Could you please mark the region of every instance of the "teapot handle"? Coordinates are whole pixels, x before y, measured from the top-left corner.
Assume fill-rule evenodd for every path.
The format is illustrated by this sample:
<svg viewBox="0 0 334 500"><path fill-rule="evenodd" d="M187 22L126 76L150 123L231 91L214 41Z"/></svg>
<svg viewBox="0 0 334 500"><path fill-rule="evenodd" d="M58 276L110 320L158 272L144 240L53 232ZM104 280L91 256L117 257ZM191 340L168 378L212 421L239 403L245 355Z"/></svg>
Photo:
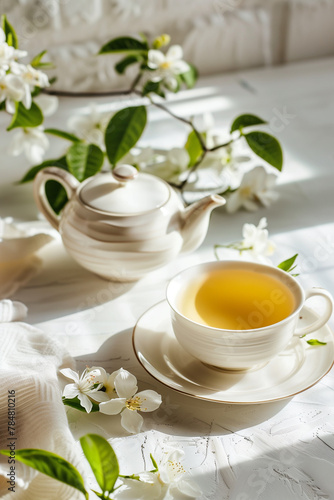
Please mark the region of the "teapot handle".
<svg viewBox="0 0 334 500"><path fill-rule="evenodd" d="M80 184L80 183L74 176L65 170L57 167L47 167L40 171L37 175L34 181L34 197L38 208L52 226L58 230L60 219L51 207L47 199L45 189L45 185L47 181L52 180L59 182L64 188L70 200Z"/></svg>

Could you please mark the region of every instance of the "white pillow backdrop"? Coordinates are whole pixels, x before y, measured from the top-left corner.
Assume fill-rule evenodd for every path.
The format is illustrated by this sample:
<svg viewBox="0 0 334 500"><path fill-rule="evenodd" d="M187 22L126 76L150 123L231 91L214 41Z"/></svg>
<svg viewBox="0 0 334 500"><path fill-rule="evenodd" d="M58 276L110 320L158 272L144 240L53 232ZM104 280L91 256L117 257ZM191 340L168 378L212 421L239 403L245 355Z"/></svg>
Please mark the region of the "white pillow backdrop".
<svg viewBox="0 0 334 500"><path fill-rule="evenodd" d="M74 91L104 91L126 85L130 78L131 72L125 78L117 76L113 69L113 60L111 56L96 57L96 53L103 43L116 36L144 32L154 35L166 32L170 34L174 43L183 44L186 59L195 64L204 75L325 56L334 55L334 0L0 0L0 12L5 12L18 31L21 47L36 53L46 47L57 68L57 81L55 88Z"/></svg>

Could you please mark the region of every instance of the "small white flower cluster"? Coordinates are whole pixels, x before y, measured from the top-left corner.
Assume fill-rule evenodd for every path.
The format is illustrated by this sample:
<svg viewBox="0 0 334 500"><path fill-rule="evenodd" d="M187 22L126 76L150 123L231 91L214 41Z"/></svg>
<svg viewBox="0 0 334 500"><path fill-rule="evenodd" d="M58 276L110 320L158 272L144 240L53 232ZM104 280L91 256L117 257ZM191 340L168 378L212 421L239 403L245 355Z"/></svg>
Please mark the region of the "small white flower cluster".
<svg viewBox="0 0 334 500"><path fill-rule="evenodd" d="M274 243L269 240L269 233L267 229L267 219L264 217L260 219L258 226L253 225L255 224L244 223L242 231L243 239L240 246L243 251L247 251L251 252L253 256L259 258L260 260L265 259L269 263L267 257L273 254L275 247Z"/></svg>
<svg viewBox="0 0 334 500"><path fill-rule="evenodd" d="M122 480L122 485L117 490L114 495L117 500L141 499L146 500L179 499L193 499L200 498L202 493L197 485L187 472L182 464L184 456L184 451L171 447L168 449L164 449L157 461L155 470L147 471L136 474L138 479L134 479L130 478Z"/></svg>
<svg viewBox="0 0 334 500"><path fill-rule="evenodd" d="M49 86L49 81L47 75L43 72L36 69L29 64L23 64L17 60L27 56L27 52L16 49L7 43L5 32L0 27L0 103L5 102L5 108L8 113L14 114L16 110L16 103L21 103L27 110L31 109L33 99L32 93L36 87L44 88ZM49 145L48 139L44 133L42 125L37 127L29 127L19 128L16 132L11 141L8 148L8 155L17 156L23 153L31 163L40 163ZM50 96L38 96L35 100L38 104L46 116L55 111L57 107L57 98Z"/></svg>
<svg viewBox="0 0 334 500"><path fill-rule="evenodd" d="M31 94L35 87L39 87L43 88L49 86L48 78L46 74L34 68L30 65L26 65L18 62L17 60L27 56L27 52L15 49L6 42L6 36L4 31L0 27L0 103L5 101L6 111L12 115L15 111L16 102L22 102L26 109L31 109L32 99Z"/></svg>
<svg viewBox="0 0 334 500"><path fill-rule="evenodd" d="M74 381L74 383L66 385L63 392L63 398L68 399L78 398L81 406L85 409L87 413L90 413L93 407L93 402L99 403L99 411L105 414L112 415L121 414L121 424L129 433L139 433L143 424L143 417L136 412L150 412L158 409L162 401L161 396L156 392L152 390L147 390L138 392L137 381L136 377L126 370L121 368L109 375L102 367L93 367L91 368L86 368L80 377L76 372L68 368L61 370L62 375Z"/></svg>
<svg viewBox="0 0 334 500"><path fill-rule="evenodd" d="M216 248L221 248L222 252L219 258L230 258L232 253L237 251L241 259L270 265L274 265L269 257L275 252L275 245L269 238L269 233L267 229L267 220L264 216L260 220L258 225L246 223L243 225L242 232L243 239L240 241L226 245L216 245ZM218 259L218 255L216 251L216 256Z"/></svg>
<svg viewBox="0 0 334 500"><path fill-rule="evenodd" d="M109 121L112 117L112 113L105 112L103 113L99 112L95 104L91 103L89 107L89 112L85 114L71 116L67 123L70 132L75 133L77 137L88 143L91 143L96 145L105 151L105 131Z"/></svg>
<svg viewBox="0 0 334 500"><path fill-rule="evenodd" d="M183 59L183 48L179 45L173 45L168 50L166 54L159 50L152 49L148 51L148 67L153 71L150 71L150 80L154 82L162 82L166 88L173 91L177 88L178 84L176 76L185 73L189 70L189 66Z"/></svg>

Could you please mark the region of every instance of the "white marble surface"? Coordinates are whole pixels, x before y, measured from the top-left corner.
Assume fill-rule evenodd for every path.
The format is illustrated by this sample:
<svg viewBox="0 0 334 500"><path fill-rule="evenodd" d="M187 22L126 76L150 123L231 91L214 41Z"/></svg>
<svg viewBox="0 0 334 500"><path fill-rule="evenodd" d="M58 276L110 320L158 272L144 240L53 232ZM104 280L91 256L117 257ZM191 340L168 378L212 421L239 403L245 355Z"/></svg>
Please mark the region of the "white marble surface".
<svg viewBox="0 0 334 500"><path fill-rule="evenodd" d="M80 268L66 253L59 238L39 253L43 263L40 273L14 295L14 299L22 301L29 307L28 321L61 340L77 360L79 369L87 365L103 365L109 372L122 366L136 375L141 389L153 388L163 395L163 404L157 412L146 415L144 432L136 436L128 436L120 426L118 418L99 414L85 415L70 409L68 416L72 432L76 438L87 432L98 432L111 439L119 457L123 473L139 471L148 466L149 452L159 454L165 445L173 443L186 451L185 466L201 487L204 500L297 500L334 499L334 374L333 370L312 388L290 399L262 405L228 405L208 402L184 396L164 386L149 376L137 361L132 348L131 338L133 326L141 314L164 297L166 282L178 271L195 263L214 259L213 244L240 239L243 222L257 223L262 216L267 216L270 233L277 246L275 263L299 252L300 282L305 286L322 286L334 293L334 184L332 139L334 134L333 95L334 65L331 59L276 69L252 71L202 81L197 94L173 102L173 110L180 113L199 113L204 109L214 111L218 122L227 125L238 112L254 112L272 121L272 127L279 126L275 116L285 108L292 118L275 132L282 142L285 153L285 165L279 188L281 198L271 208L253 213L241 212L229 216L220 208L213 213L207 238L201 248L189 256L181 256L173 263L135 283L119 284L105 281ZM17 188L3 192L0 202L0 216L12 215L21 220L34 220L37 214L28 188ZM149 126L145 139L160 145L181 141L182 128L175 127L159 113L152 113L153 124Z"/></svg>

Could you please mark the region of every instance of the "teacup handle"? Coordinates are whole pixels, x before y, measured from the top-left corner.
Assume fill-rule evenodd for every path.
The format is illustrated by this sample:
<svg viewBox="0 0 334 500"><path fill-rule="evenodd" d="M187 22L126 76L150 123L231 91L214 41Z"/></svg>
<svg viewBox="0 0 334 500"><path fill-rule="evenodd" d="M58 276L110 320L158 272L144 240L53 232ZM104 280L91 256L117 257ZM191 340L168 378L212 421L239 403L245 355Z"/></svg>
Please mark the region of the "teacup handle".
<svg viewBox="0 0 334 500"><path fill-rule="evenodd" d="M46 218L51 225L58 230L60 219L51 207L47 199L45 191L45 185L47 181L52 180L59 182L64 187L69 199L73 196L80 183L74 176L65 170L57 167L47 167L40 171L37 175L34 181L34 197L38 208Z"/></svg>
<svg viewBox="0 0 334 500"><path fill-rule="evenodd" d="M294 333L295 336L300 336L308 334L313 332L320 328L327 323L331 316L333 311L333 298L331 294L326 290L319 287L320 288L314 288L310 289L305 292L305 301L311 297L316 296L322 296L325 300L326 307L323 315L310 324L304 327L297 328Z"/></svg>

